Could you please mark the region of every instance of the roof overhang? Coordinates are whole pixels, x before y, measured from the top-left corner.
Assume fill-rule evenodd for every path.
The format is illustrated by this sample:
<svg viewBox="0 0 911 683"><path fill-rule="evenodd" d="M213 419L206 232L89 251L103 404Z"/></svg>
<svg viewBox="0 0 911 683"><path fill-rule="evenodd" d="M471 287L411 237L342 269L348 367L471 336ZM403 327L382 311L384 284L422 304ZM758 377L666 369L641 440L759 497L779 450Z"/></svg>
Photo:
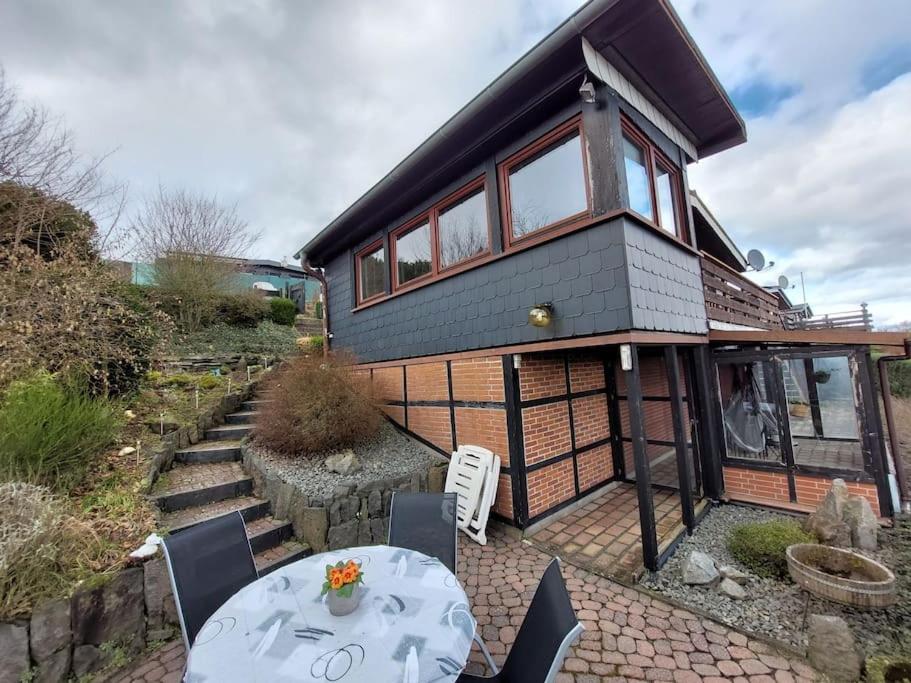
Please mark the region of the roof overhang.
<svg viewBox="0 0 911 683"><path fill-rule="evenodd" d="M697 239L700 249L707 251L730 267L734 268L741 273L746 272L748 264L744 255L696 192L695 190L691 190L690 195L697 231L704 224L711 233L711 244L702 244L701 235L697 235Z"/></svg>
<svg viewBox="0 0 911 683"><path fill-rule="evenodd" d="M721 330L713 330L709 331L709 342L714 343L765 344L836 344L903 348L910 334L905 332L870 332L862 330L835 329L813 330L763 330L759 331Z"/></svg>
<svg viewBox="0 0 911 683"><path fill-rule="evenodd" d="M295 254L295 258L309 258L314 265L320 265L332 254L352 244L384 219L394 220L396 211L408 211L407 201L416 202L456 178L459 170L493 152L491 143L522 118L528 118L545 99L574 93L588 67L583 50L583 38L609 62L640 94L686 137L687 147L703 157L746 141L745 126L731 101L667 0L591 0L517 61Z"/></svg>

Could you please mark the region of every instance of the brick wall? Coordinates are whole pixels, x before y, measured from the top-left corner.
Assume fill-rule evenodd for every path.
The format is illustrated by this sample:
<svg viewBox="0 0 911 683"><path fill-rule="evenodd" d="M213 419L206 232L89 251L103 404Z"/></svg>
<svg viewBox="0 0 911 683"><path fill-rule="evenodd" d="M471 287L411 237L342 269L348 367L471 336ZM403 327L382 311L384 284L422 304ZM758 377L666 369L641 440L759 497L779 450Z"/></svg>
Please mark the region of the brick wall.
<svg viewBox="0 0 911 683"><path fill-rule="evenodd" d="M819 476L795 475L795 486L799 504L815 506L820 502L830 488L832 479ZM875 514L880 515L876 484L863 482L846 482L850 493L863 496L869 501Z"/></svg>
<svg viewBox="0 0 911 683"><path fill-rule="evenodd" d="M567 459L555 464L528 473L527 478L530 517L534 517L575 496L575 488L572 459Z"/></svg>
<svg viewBox="0 0 911 683"><path fill-rule="evenodd" d="M527 354L522 356L522 361L519 373L521 399L524 401L564 395L567 391L563 356L558 354Z"/></svg>
<svg viewBox="0 0 911 683"><path fill-rule="evenodd" d="M572 392L576 393L593 390L605 388L605 373L603 360L591 354L579 353L572 353L570 357L570 383Z"/></svg>
<svg viewBox="0 0 911 683"><path fill-rule="evenodd" d="M448 407L408 406L408 429L436 446L443 451L448 453L452 452L452 440L450 414Z"/></svg>
<svg viewBox="0 0 911 683"><path fill-rule="evenodd" d="M388 401L400 401L404 400L403 388L404 384L404 374L401 367L389 367L387 368L377 368L372 371L373 390L375 398L381 402Z"/></svg>
<svg viewBox="0 0 911 683"><path fill-rule="evenodd" d="M522 409L522 418L526 464L531 465L551 457L563 454L571 450L571 442L568 403L563 401Z"/></svg>
<svg viewBox="0 0 911 683"><path fill-rule="evenodd" d="M605 395L601 394L572 400L573 422L577 448L608 438L610 434L607 399Z"/></svg>
<svg viewBox="0 0 911 683"><path fill-rule="evenodd" d="M406 371L407 393L409 401L449 401L449 393L446 364L445 362L435 362L406 365Z"/></svg>
<svg viewBox="0 0 911 683"><path fill-rule="evenodd" d="M499 514L509 519L514 519L512 488L510 476L506 474L501 474L499 478L496 497L493 509Z"/></svg>
<svg viewBox="0 0 911 683"><path fill-rule="evenodd" d="M490 450L499 456L501 460L501 466L509 464L509 456L507 422L505 409L455 407L455 413L456 431L458 443L481 446Z"/></svg>
<svg viewBox="0 0 911 683"><path fill-rule="evenodd" d="M611 479L613 475L613 466L612 453L610 445L603 445L578 454L577 462L579 479L579 486L582 491L587 490L598 484Z"/></svg>
<svg viewBox="0 0 911 683"><path fill-rule="evenodd" d="M504 402L503 368L500 356L452 361L451 366L453 397L456 401L491 402Z"/></svg>

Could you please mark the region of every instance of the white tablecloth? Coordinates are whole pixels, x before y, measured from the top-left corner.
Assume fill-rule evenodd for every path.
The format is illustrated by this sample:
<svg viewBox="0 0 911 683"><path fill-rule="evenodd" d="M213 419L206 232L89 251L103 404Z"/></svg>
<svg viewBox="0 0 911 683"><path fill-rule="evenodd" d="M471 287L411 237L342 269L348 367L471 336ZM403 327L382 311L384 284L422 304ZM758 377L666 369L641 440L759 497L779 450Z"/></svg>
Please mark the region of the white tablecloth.
<svg viewBox="0 0 911 683"><path fill-rule="evenodd" d="M455 576L438 560L410 550L384 546L370 546L315 555L277 570L240 590L209 619L198 634L188 659L187 680L194 683L274 682L355 683L424 683L454 681L467 661L476 624L464 593ZM364 575L360 605L351 615L332 617L320 596L326 565L349 559L359 561Z"/></svg>

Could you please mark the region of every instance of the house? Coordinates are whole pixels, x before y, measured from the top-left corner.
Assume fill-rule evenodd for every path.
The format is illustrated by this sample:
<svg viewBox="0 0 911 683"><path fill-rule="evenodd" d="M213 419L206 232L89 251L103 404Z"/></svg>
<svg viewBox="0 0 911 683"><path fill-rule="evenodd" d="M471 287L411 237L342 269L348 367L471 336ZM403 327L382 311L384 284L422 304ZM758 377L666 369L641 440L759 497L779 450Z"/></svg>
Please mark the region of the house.
<svg viewBox="0 0 911 683"><path fill-rule="evenodd" d="M890 460L877 408L869 346L900 347L905 335L849 330L785 330L775 296L743 277L744 257L688 185L687 165L746 142L744 122L667 0L592 0L535 46L299 251L303 265L323 271L332 348L353 351L391 420L442 454L466 443L490 447L504 462L494 510L499 519L522 529L539 528L561 512L592 500L609 507L614 494L632 499L645 566L657 568L713 501L729 499L804 511L818 502L834 477L844 478L884 517L893 513Z"/></svg>

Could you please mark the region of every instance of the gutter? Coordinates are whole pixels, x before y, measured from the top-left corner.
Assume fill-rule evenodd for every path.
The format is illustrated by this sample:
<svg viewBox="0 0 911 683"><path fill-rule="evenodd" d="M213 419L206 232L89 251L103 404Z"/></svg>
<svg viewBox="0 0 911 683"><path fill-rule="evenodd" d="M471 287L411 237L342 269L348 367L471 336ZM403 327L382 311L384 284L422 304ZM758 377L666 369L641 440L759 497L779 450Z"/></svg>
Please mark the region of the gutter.
<svg viewBox="0 0 911 683"><path fill-rule="evenodd" d="M320 283L321 290L322 310L323 344L323 355L324 359L328 358L330 341L331 337L329 324L328 283L322 270L313 268L309 263L305 252L298 252L301 260L301 266L304 272L315 279Z"/></svg>
<svg viewBox="0 0 911 683"><path fill-rule="evenodd" d="M884 410L895 472L900 494L902 512L911 514L911 492L908 485L907 474L900 450L900 444L895 423L893 408L886 363L891 362L911 359L911 340L904 340L904 351L903 355L882 356L877 360Z"/></svg>

